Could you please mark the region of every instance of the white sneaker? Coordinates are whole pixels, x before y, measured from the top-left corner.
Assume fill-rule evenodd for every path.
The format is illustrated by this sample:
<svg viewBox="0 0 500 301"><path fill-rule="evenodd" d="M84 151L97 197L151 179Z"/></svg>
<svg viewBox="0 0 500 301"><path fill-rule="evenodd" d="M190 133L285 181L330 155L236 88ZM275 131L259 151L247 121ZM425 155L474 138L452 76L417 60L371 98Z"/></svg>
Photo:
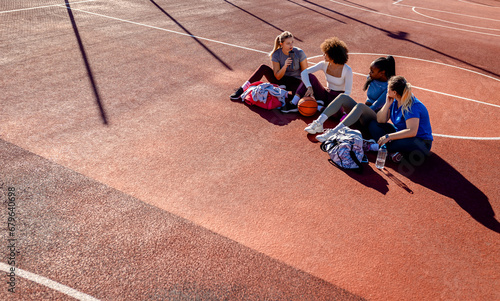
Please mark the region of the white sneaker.
<svg viewBox="0 0 500 301"><path fill-rule="evenodd" d="M320 142L323 142L327 140L335 134L339 130L331 129L327 129L326 132L321 135L316 136L316 140Z"/></svg>
<svg viewBox="0 0 500 301"><path fill-rule="evenodd" d="M323 131L323 126L318 120L314 120L312 123L307 126L304 130L310 134L315 134L324 132Z"/></svg>

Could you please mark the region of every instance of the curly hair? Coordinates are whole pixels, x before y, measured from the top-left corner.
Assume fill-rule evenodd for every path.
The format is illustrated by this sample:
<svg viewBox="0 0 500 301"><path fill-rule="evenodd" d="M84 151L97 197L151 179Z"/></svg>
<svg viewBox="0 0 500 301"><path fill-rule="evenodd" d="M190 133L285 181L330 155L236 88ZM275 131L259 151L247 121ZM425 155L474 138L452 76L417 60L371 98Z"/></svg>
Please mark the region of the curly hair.
<svg viewBox="0 0 500 301"><path fill-rule="evenodd" d="M346 44L342 41L336 37L332 37L325 40L320 46L322 51L327 54L330 59L332 59L335 64L345 64L348 60L348 49Z"/></svg>

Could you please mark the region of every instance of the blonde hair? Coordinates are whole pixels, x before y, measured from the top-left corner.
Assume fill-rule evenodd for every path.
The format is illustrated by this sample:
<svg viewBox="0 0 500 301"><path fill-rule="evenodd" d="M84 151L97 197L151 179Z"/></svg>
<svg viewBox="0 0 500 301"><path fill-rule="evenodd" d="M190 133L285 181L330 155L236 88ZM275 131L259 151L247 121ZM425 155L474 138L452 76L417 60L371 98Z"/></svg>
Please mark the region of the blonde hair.
<svg viewBox="0 0 500 301"><path fill-rule="evenodd" d="M401 96L402 110L403 114L410 112L413 102L412 85L402 76L394 76L389 79L388 85L390 89L394 91Z"/></svg>
<svg viewBox="0 0 500 301"><path fill-rule="evenodd" d="M411 84L407 82L403 94L401 98L402 104L403 102L402 109L403 114L410 112L410 108L412 107L413 103L412 85Z"/></svg>
<svg viewBox="0 0 500 301"><path fill-rule="evenodd" d="M280 48L281 48L281 43L282 43L288 38L293 38L293 34L287 31L285 31L276 37L274 44L274 47L272 51L271 51L269 55L272 56L273 53Z"/></svg>

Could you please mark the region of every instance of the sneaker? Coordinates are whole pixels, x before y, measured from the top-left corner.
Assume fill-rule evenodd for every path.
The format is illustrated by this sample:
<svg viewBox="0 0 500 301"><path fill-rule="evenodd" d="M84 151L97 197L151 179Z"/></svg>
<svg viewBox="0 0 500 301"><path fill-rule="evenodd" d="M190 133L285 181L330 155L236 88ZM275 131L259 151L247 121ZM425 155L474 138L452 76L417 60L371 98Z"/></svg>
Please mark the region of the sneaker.
<svg viewBox="0 0 500 301"><path fill-rule="evenodd" d="M238 100L242 97L241 96L243 93L244 92L242 87L238 88L231 96L230 94L230 99L233 100Z"/></svg>
<svg viewBox="0 0 500 301"><path fill-rule="evenodd" d="M397 163L401 162L401 161L403 157L403 155L401 153L397 152L392 154L391 153L391 158L393 162Z"/></svg>
<svg viewBox="0 0 500 301"><path fill-rule="evenodd" d="M337 133L337 130L333 129L327 129L326 132L321 135L316 136L316 140L320 142L323 142L327 140L331 137L336 133Z"/></svg>
<svg viewBox="0 0 500 301"><path fill-rule="evenodd" d="M318 120L314 120L312 123L307 126L304 130L310 134L315 134L324 132L323 131L323 126Z"/></svg>
<svg viewBox="0 0 500 301"><path fill-rule="evenodd" d="M281 110L282 113L287 113L298 112L298 107L292 103L290 102L289 102L285 104L286 105L282 107Z"/></svg>

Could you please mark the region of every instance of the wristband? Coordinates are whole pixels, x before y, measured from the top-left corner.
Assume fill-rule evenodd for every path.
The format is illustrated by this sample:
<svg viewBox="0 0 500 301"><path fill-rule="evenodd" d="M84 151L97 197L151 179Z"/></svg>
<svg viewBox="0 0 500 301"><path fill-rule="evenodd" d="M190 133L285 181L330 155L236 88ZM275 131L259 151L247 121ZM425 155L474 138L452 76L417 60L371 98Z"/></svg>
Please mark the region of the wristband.
<svg viewBox="0 0 500 301"><path fill-rule="evenodd" d="M386 140L387 138L389 143L390 142L389 135L390 134L386 134L385 136Z"/></svg>

